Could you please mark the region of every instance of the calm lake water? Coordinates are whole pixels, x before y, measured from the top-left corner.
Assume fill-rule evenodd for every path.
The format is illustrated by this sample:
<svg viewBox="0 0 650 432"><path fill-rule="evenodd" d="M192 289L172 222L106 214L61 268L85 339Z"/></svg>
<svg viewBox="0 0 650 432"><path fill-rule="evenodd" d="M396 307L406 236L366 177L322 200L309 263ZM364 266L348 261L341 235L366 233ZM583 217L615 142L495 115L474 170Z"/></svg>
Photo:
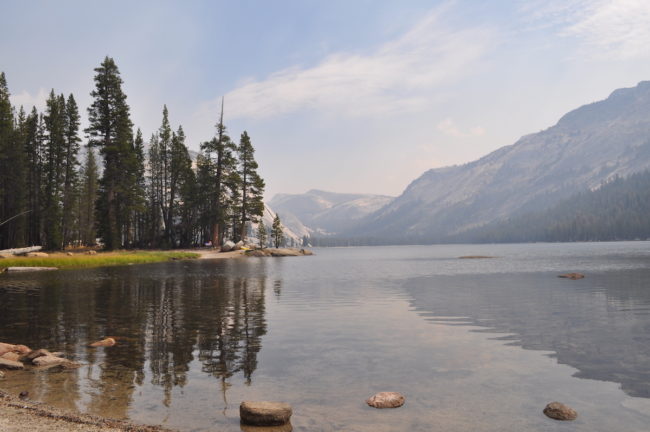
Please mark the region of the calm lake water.
<svg viewBox="0 0 650 432"><path fill-rule="evenodd" d="M308 431L650 431L650 242L621 243L429 246L316 249L313 257L191 261L40 274L0 275L0 341L64 351L67 357L83 363L81 369L9 372L0 387L14 394L27 389L33 399L94 414L164 425L186 431L240 431L238 409L241 400L280 400L294 405L293 430ZM400 391L408 398L404 408L378 411L365 405L364 400L378 391ZM555 399L571 405L580 413L576 422L555 422L542 415L543 406ZM90 349L87 344L107 336L118 338L116 347ZM583 272L588 277L575 281L556 278L563 272ZM462 255L493 255L493 259L461 260Z"/></svg>

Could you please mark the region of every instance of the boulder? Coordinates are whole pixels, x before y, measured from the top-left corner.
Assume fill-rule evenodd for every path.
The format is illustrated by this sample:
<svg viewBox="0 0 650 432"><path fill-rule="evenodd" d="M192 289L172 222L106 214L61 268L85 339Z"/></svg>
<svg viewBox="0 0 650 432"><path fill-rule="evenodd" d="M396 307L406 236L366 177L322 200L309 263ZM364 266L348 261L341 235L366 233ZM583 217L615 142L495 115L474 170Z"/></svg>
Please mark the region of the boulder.
<svg viewBox="0 0 650 432"><path fill-rule="evenodd" d="M221 248L222 253L223 252L228 252L234 250L235 244L234 242L230 241L225 241Z"/></svg>
<svg viewBox="0 0 650 432"><path fill-rule="evenodd" d="M4 372L0 370L0 379L1 379L5 378L5 374Z"/></svg>
<svg viewBox="0 0 650 432"><path fill-rule="evenodd" d="M243 401L240 406L240 419L243 424L255 426L278 426L288 423L292 414L292 407L288 404L279 402L259 401Z"/></svg>
<svg viewBox="0 0 650 432"><path fill-rule="evenodd" d="M88 346L93 347L107 347L114 346L116 343L115 339L111 338L105 338L105 339L92 343Z"/></svg>
<svg viewBox="0 0 650 432"><path fill-rule="evenodd" d="M580 273L570 273L561 275L557 276L560 278L565 278L573 280L581 279L585 277L585 275Z"/></svg>
<svg viewBox="0 0 650 432"><path fill-rule="evenodd" d="M2 356L9 352L13 352L18 354L22 356L28 354L32 350L30 348L24 345L16 345L4 343L0 343L0 356Z"/></svg>
<svg viewBox="0 0 650 432"><path fill-rule="evenodd" d="M244 242L240 240L240 241L234 244L233 250L241 250L244 246Z"/></svg>
<svg viewBox="0 0 650 432"><path fill-rule="evenodd" d="M21 355L15 352L11 351L6 353L1 356L0 357L1 358L8 360L15 361L19 361L21 357Z"/></svg>
<svg viewBox="0 0 650 432"><path fill-rule="evenodd" d="M51 366L60 365L69 361L63 358L50 355L45 355L32 359L32 363L37 366Z"/></svg>
<svg viewBox="0 0 650 432"><path fill-rule="evenodd" d="M13 351L15 347L16 346L12 344L2 343L0 341L0 356L4 355L5 353Z"/></svg>
<svg viewBox="0 0 650 432"><path fill-rule="evenodd" d="M68 256L72 256L75 255L71 252L67 252L66 255Z"/></svg>
<svg viewBox="0 0 650 432"><path fill-rule="evenodd" d="M95 255L98 253L94 250L88 250L90 251L86 251L85 254L88 255Z"/></svg>
<svg viewBox="0 0 650 432"><path fill-rule="evenodd" d="M54 355L45 349L37 349L39 350L34 350L27 354L25 358L26 358L26 360L32 361L37 358L40 357L45 356L49 356Z"/></svg>
<svg viewBox="0 0 650 432"><path fill-rule="evenodd" d="M20 362L6 359L0 357L0 368L11 369L24 369L24 365Z"/></svg>
<svg viewBox="0 0 650 432"><path fill-rule="evenodd" d="M24 255L27 257L47 257L49 256L48 253L42 252L29 252Z"/></svg>
<svg viewBox="0 0 650 432"><path fill-rule="evenodd" d="M557 420L564 421L568 421L575 420L578 414L575 410L559 402L551 402L544 408L543 413L548 417Z"/></svg>
<svg viewBox="0 0 650 432"><path fill-rule="evenodd" d="M394 408L401 407L405 402L405 398L402 394L395 392L380 392L367 399L366 402L369 406L376 408Z"/></svg>
<svg viewBox="0 0 650 432"><path fill-rule="evenodd" d="M13 351L18 353L22 356L29 354L32 350L28 347L24 345L15 345Z"/></svg>

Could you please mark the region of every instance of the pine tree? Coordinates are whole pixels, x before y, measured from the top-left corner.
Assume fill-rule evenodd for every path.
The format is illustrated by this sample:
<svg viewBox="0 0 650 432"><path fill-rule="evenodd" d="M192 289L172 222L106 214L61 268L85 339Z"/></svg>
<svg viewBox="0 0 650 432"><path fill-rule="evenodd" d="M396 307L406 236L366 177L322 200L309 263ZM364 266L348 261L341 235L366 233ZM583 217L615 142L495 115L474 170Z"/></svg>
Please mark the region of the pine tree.
<svg viewBox="0 0 650 432"><path fill-rule="evenodd" d="M26 121L26 134L24 148L26 159L26 190L27 196L26 203L28 212L27 215L27 245L42 245L42 209L44 201L43 194L44 193L43 186L44 181L43 176L45 132L45 125L42 113L40 116L34 106Z"/></svg>
<svg viewBox="0 0 650 432"><path fill-rule="evenodd" d="M138 185L130 175L124 176L124 166L137 158L133 142L132 123L130 119L130 110L126 100L126 96L122 90L122 81L117 66L112 58L106 57L100 66L95 69L95 89L90 93L94 100L88 109L89 126L86 130L89 136L90 146L98 147L103 160L104 169L101 180L97 208L99 219L99 232L107 250L124 246L127 236L128 218L130 217L133 206L138 204L129 201Z"/></svg>
<svg viewBox="0 0 650 432"><path fill-rule="evenodd" d="M210 235L213 246L218 247L220 244L229 219L229 196L233 190L228 190L228 179L233 180L232 174L236 169L236 160L232 154L236 147L226 133L226 128L223 122L223 100L220 119L217 125L217 136L211 140L202 144L201 149L205 156L205 164L203 168L207 175L199 177L203 182L199 187L204 191L210 191L209 201L210 205L207 215L210 227Z"/></svg>
<svg viewBox="0 0 650 432"><path fill-rule="evenodd" d="M276 214L274 220L273 219L272 231L271 233L275 248L279 248L283 244L284 240L284 236L281 222L280 218L278 214Z"/></svg>
<svg viewBox="0 0 650 432"><path fill-rule="evenodd" d="M0 72L0 79L0 249L22 245L24 238L22 230L24 223L24 216L20 214L24 212L22 195L24 187L22 183L24 178L23 165L23 149L21 143L25 120L24 114L22 119L18 118L18 125L14 125L14 113L9 99L10 95L4 72Z"/></svg>
<svg viewBox="0 0 650 432"><path fill-rule="evenodd" d="M62 211L62 197L63 193L62 182L63 177L66 141L65 136L65 100L62 94L58 96L52 90L46 103L46 110L44 118L46 135L44 161L44 205L42 209L44 226L44 248L49 249L62 249L63 241L61 225Z"/></svg>
<svg viewBox="0 0 650 432"><path fill-rule="evenodd" d="M145 170L145 158L144 141L141 130L138 127L134 143L134 154L133 165L130 170L136 185L135 190L137 193L136 200L138 201L138 205L135 209L133 225L134 225L134 244L140 247L144 247L147 236L147 202Z"/></svg>
<svg viewBox="0 0 650 432"><path fill-rule="evenodd" d="M65 125L64 133L65 139L64 150L63 185L63 199L62 218L61 225L64 245L69 244L75 237L72 232L72 227L78 225L73 219L73 207L77 199L76 195L78 178L78 156L80 139L78 135L79 130L80 118L76 102L72 94L70 94L65 105Z"/></svg>
<svg viewBox="0 0 650 432"><path fill-rule="evenodd" d="M267 231L264 222L260 220L258 227L257 237L259 242L259 245L260 249L264 249L267 243Z"/></svg>
<svg viewBox="0 0 650 432"><path fill-rule="evenodd" d="M265 185L263 180L257 172L258 164L254 158L254 150L249 137L245 130L241 136L239 145L237 149L239 162L239 174L241 191L240 222L240 234L239 239L244 240L246 235L246 224L248 221L257 222L258 218L262 216L264 211L263 195Z"/></svg>
<svg viewBox="0 0 650 432"><path fill-rule="evenodd" d="M96 228L95 207L98 194L99 184L99 180L98 169L93 148L88 147L86 153L86 160L84 165L81 185L79 212L79 221L80 240L82 244L90 246L96 244Z"/></svg>
<svg viewBox="0 0 650 432"><path fill-rule="evenodd" d="M191 204L192 187L191 185L194 181L194 174L192 170L192 165L188 150L185 144L185 133L180 125L177 132L172 135L172 141L170 151L171 155L170 160L170 170L169 199L170 207L168 219L171 228L169 238L170 243L175 246L176 244L181 242L181 238L176 238L176 234L174 230L174 220L183 213L187 218L189 215L189 207ZM189 242L191 227L181 224L179 228L180 232L180 236Z"/></svg>

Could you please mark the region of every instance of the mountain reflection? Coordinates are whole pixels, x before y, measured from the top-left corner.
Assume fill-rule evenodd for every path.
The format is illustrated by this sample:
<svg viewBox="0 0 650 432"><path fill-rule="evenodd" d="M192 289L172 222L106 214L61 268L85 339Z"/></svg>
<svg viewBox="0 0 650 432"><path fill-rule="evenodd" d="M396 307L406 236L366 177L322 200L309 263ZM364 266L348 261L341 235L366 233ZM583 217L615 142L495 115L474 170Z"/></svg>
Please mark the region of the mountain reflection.
<svg viewBox="0 0 650 432"><path fill-rule="evenodd" d="M89 412L126 418L134 391L148 381L162 390L162 402L169 407L173 388L185 386L192 363L198 360L202 372L217 379L224 391L228 388L228 379L239 373L251 384L262 339L266 332L265 307L265 276L262 269L242 271L234 264L195 263L191 262L61 273L53 278L37 277L35 290L31 282L29 293L16 288L22 286L19 279L4 280L0 287L0 340L66 352L67 356L86 364L81 369L58 374L65 378L55 379L56 373L47 374L52 378L32 383L39 388L45 402L53 402L64 386L70 409L80 402L79 379L81 374L91 400L83 402ZM88 343L105 337L114 337L118 344L109 348L89 348Z"/></svg>
<svg viewBox="0 0 650 432"><path fill-rule="evenodd" d="M631 396L650 398L650 376L647 372L650 361L650 329L647 324L650 313L650 290L646 283L650 278L650 269L636 269L589 274L585 280L571 281L557 278L556 274L532 273L486 274L424 277L410 280L407 285L415 309L433 321L451 325L473 325L485 327L487 332L496 332L509 334L501 338L527 349L552 351L558 362L578 369L577 377L620 383L623 391Z"/></svg>

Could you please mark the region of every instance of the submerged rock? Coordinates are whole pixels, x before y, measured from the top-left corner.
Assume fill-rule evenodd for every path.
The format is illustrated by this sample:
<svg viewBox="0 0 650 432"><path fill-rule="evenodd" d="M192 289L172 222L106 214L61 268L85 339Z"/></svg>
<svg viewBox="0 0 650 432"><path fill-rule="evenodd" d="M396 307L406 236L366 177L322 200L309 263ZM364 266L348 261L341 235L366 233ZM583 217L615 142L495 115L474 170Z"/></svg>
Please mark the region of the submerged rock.
<svg viewBox="0 0 650 432"><path fill-rule="evenodd" d="M566 421L575 420L577 417L577 412L573 409L559 402L551 402L544 408L543 413L548 417L557 420Z"/></svg>
<svg viewBox="0 0 650 432"><path fill-rule="evenodd" d="M285 403L264 401L243 401L240 406L240 416L241 422L247 425L260 426L278 426L288 423L292 414L292 409L290 405Z"/></svg>
<svg viewBox="0 0 650 432"><path fill-rule="evenodd" d="M405 397L401 394L397 392L381 392L374 395L370 398L365 401L370 406L376 408L394 408L401 407L405 402Z"/></svg>
<svg viewBox="0 0 650 432"><path fill-rule="evenodd" d="M69 362L69 360L63 358L50 355L45 355L32 359L32 363L37 366L51 366L60 365Z"/></svg>
<svg viewBox="0 0 650 432"><path fill-rule="evenodd" d="M580 273L570 273L561 275L557 276L560 278L565 278L573 280L581 279L585 277L585 275Z"/></svg>
<svg viewBox="0 0 650 432"><path fill-rule="evenodd" d="M291 423L287 423L282 425L276 426L255 426L247 425L242 423L240 426L240 430L243 432L292 432L293 430Z"/></svg>
<svg viewBox="0 0 650 432"><path fill-rule="evenodd" d="M107 347L114 346L116 343L115 339L111 338L105 338L105 339L92 343L88 346L93 347Z"/></svg>

